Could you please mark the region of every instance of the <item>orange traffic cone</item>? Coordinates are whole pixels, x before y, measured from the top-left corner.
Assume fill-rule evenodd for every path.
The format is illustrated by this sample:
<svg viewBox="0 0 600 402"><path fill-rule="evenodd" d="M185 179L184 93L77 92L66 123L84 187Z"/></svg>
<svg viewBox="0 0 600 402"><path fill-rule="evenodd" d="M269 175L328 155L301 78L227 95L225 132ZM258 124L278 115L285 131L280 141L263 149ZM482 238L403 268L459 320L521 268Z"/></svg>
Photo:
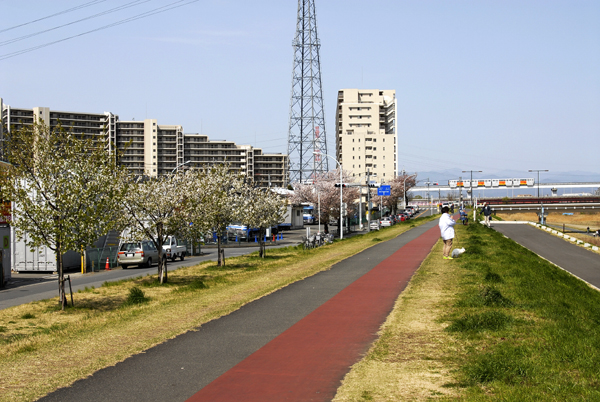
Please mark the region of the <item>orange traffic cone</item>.
<svg viewBox="0 0 600 402"><path fill-rule="evenodd" d="M107 257L105 268L105 270L110 270L109 262L109 258Z"/></svg>

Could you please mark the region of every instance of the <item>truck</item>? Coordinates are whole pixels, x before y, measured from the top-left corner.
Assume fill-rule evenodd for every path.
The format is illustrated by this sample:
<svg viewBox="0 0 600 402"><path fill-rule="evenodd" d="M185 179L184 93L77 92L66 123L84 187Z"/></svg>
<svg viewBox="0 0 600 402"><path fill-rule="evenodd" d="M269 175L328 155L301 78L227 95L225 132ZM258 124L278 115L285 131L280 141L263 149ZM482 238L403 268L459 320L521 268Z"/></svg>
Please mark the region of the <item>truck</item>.
<svg viewBox="0 0 600 402"><path fill-rule="evenodd" d="M300 229L303 227L304 221L303 214L303 210L302 206L296 206L288 205L284 221L278 224L276 228L280 231L283 230Z"/></svg>
<svg viewBox="0 0 600 402"><path fill-rule="evenodd" d="M303 223L306 224L314 224L315 222L314 211L314 207L312 206L304 206L303 209Z"/></svg>
<svg viewBox="0 0 600 402"><path fill-rule="evenodd" d="M187 248L184 242L180 239L178 239L174 236L168 236L168 237L163 245L163 251L165 254L167 259L174 261L178 258L183 261L187 252Z"/></svg>

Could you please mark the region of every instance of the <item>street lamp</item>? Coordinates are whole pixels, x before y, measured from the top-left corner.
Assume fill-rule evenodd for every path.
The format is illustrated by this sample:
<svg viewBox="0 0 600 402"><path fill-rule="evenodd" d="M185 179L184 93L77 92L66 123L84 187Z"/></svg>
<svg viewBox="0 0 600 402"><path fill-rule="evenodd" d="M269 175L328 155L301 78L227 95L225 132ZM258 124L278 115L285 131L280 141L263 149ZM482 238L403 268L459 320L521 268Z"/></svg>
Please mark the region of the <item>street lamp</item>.
<svg viewBox="0 0 600 402"><path fill-rule="evenodd" d="M470 171L471 176L469 190L470 188L470 198L471 204L473 204L472 199L473 201L473 184L472 186L473 180L473 172L477 172L480 173L483 171L468 170L464 170L466 171L462 171L462 173L469 173Z"/></svg>
<svg viewBox="0 0 600 402"><path fill-rule="evenodd" d="M539 189L540 181L540 172L547 172L550 170L539 170L533 169L535 170L529 170L529 172L537 172L538 178L538 188L537 197L540 198L540 193Z"/></svg>
<svg viewBox="0 0 600 402"><path fill-rule="evenodd" d="M173 169L171 173L173 173L180 167L189 163L191 163L191 160L189 160L187 161L182 163L178 165Z"/></svg>
<svg viewBox="0 0 600 402"><path fill-rule="evenodd" d="M342 167L339 161L335 158L325 153L324 153L313 151L314 156L315 155L323 155L328 157L332 159L336 162L339 167L340 171L340 213L339 224L340 236L340 240L343 239L343 218L342 214L343 204L343 178L342 174L343 172Z"/></svg>
<svg viewBox="0 0 600 402"><path fill-rule="evenodd" d="M540 172L548 172L548 170L542 170L532 169L534 170L529 170L529 172L537 172L538 176L537 185L538 183L538 189L537 196L540 202L541 210L540 218L540 222L543 226L545 224L544 213L543 201L540 198L540 190L539 192L540 186L540 181L539 177Z"/></svg>

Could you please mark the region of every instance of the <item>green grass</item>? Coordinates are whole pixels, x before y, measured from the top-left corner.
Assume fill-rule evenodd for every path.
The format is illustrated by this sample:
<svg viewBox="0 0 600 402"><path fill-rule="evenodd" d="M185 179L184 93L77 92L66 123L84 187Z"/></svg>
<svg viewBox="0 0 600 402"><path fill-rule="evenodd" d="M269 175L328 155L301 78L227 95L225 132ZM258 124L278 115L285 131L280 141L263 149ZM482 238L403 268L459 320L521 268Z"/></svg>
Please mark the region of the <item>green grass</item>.
<svg viewBox="0 0 600 402"><path fill-rule="evenodd" d="M433 252L423 263L399 298L394 309L380 330L380 336L368 353L345 377L334 401L339 402L366 400L389 401L420 400L503 401L600 401L600 292L491 229L479 224L457 227L458 247L466 247L466 252L452 261L441 260L441 242L434 247Z"/></svg>
<svg viewBox="0 0 600 402"><path fill-rule="evenodd" d="M456 372L457 382L448 386L457 386L463 395L463 400L552 401L600 400L600 293L579 280L498 233L480 225L469 225L462 240L467 252L455 261L463 272L462 283L454 306L445 318L449 325L446 329L456 340L462 350L450 358L460 369Z"/></svg>

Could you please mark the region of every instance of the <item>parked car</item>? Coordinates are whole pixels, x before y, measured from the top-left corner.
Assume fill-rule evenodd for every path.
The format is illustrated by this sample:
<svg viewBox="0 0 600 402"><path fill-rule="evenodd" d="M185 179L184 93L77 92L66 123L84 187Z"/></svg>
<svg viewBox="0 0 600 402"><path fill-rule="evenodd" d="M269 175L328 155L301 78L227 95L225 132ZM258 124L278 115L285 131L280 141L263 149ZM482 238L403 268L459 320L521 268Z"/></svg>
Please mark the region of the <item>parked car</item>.
<svg viewBox="0 0 600 402"><path fill-rule="evenodd" d="M374 220L370 222L370 230L380 230L381 226L379 221L378 220Z"/></svg>
<svg viewBox="0 0 600 402"><path fill-rule="evenodd" d="M390 217L383 217L385 218L381 218L380 223L382 227L389 227L393 225L394 223Z"/></svg>
<svg viewBox="0 0 600 402"><path fill-rule="evenodd" d="M170 258L173 262L179 257L181 261L184 261L184 258L187 251L187 248L183 242L179 240L174 236L169 236L163 245L163 250L166 254L166 258Z"/></svg>
<svg viewBox="0 0 600 402"><path fill-rule="evenodd" d="M158 261L158 251L153 242L148 240L138 242L128 242L122 243L117 254L117 260L123 269L127 269L130 265L136 265L140 267L150 267L154 261Z"/></svg>

